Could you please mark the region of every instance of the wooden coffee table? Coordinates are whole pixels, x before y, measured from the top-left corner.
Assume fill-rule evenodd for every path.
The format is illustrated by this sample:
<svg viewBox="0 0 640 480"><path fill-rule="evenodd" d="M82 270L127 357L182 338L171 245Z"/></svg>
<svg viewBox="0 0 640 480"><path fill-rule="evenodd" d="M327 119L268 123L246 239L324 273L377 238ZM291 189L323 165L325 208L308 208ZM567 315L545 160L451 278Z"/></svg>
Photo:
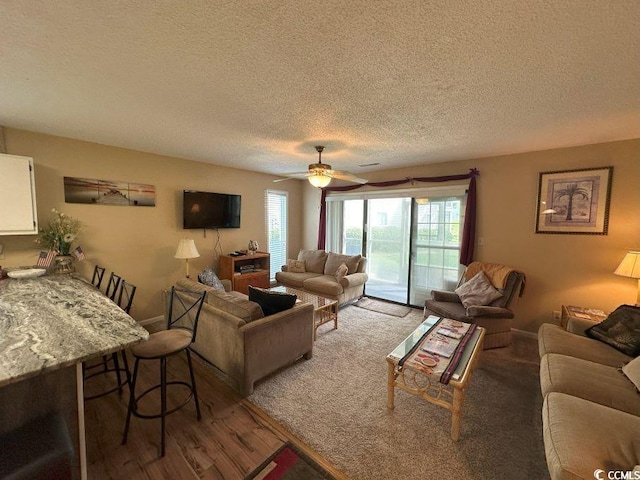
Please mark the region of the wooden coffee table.
<svg viewBox="0 0 640 480"><path fill-rule="evenodd" d="M395 387L420 397L429 402L452 411L451 438L455 441L459 439L461 415L465 393L480 352L485 332L484 328L478 327L472 334L462 353L460 361L447 385L440 383L439 376L425 374L426 369L416 368L407 361L401 369L397 364L421 339L426 332L438 321L439 317L430 316L408 337L386 357L388 364L388 408L393 410L394 406Z"/></svg>
<svg viewBox="0 0 640 480"><path fill-rule="evenodd" d="M335 300L306 292L305 291L283 286L278 286L268 289L272 291L284 292L296 295L301 302L310 303L314 306L314 340L316 340L317 334L317 330L321 325L334 321L334 329L338 329L338 302Z"/></svg>

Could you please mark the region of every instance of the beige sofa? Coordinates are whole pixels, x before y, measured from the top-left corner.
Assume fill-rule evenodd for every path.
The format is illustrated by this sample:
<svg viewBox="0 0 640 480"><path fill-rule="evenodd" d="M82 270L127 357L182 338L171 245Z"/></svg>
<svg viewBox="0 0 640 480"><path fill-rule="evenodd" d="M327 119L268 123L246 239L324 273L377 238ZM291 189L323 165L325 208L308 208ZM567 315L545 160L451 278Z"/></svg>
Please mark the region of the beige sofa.
<svg viewBox="0 0 640 480"><path fill-rule="evenodd" d="M177 287L193 291L208 291L200 316L196 339L192 349L222 372L230 384L241 394L245 396L252 394L255 382L302 357L308 359L312 357L313 341L313 305L306 303L297 303L293 308L265 317L259 305L240 292L230 291L230 282L223 280L226 291L217 290L185 278L176 282Z"/></svg>
<svg viewBox="0 0 640 480"><path fill-rule="evenodd" d="M364 287L369 275L365 274L366 264L366 258L359 255L346 255L329 252L322 250L300 250L297 260L304 263L304 272L291 272L287 265L282 266L282 271L276 273L276 280L278 284L302 290L325 297L337 300L339 305L358 299L364 294ZM335 275L338 268L343 263L347 264L348 271L346 275L338 280Z"/></svg>
<svg viewBox="0 0 640 480"><path fill-rule="evenodd" d="M540 380L543 397L543 433L547 463L552 480L567 479L593 479L595 470L602 469L601 478L607 478L607 471L630 471L640 464L640 395L634 385L619 369L633 358L604 343L587 337L583 333L592 323L570 319L567 330L555 325L543 324L538 333L539 354L541 358L540 371Z"/></svg>

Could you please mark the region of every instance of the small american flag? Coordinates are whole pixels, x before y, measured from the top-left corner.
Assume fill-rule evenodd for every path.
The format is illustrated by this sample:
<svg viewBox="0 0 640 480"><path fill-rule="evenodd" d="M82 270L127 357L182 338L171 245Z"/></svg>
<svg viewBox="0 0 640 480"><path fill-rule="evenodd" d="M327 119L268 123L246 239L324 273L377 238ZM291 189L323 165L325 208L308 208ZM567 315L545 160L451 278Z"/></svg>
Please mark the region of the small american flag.
<svg viewBox="0 0 640 480"><path fill-rule="evenodd" d="M72 255L79 261L83 260L85 257L85 255L81 247L79 246L72 251Z"/></svg>
<svg viewBox="0 0 640 480"><path fill-rule="evenodd" d="M37 262L37 266L45 267L49 267L51 263L56 255L56 251L41 251L38 258Z"/></svg>

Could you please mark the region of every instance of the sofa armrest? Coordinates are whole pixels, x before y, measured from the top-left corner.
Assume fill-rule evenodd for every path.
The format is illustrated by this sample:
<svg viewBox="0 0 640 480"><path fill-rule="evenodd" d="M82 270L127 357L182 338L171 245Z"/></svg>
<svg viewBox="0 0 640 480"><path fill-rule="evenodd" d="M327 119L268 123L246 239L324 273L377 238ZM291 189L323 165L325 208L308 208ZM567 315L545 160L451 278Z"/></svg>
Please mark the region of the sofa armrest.
<svg viewBox="0 0 640 480"><path fill-rule="evenodd" d="M439 301L448 302L461 303L459 296L454 292L448 291L432 290L431 292L432 300Z"/></svg>
<svg viewBox="0 0 640 480"><path fill-rule="evenodd" d="M230 280L226 279L220 279L220 281L224 287L224 289L227 293L228 292L232 291L232 283Z"/></svg>
<svg viewBox="0 0 640 480"><path fill-rule="evenodd" d="M594 322L590 320L586 319L581 319L574 317L570 317L567 322L566 329L568 332L587 337L585 331L598 323L600 322Z"/></svg>
<svg viewBox="0 0 640 480"><path fill-rule="evenodd" d="M514 318L514 314L511 310L504 308L500 307L486 306L471 306L466 309L467 316L472 317L497 318L505 318L509 319Z"/></svg>
<svg viewBox="0 0 640 480"><path fill-rule="evenodd" d="M353 273L345 276L340 280L340 284L345 288L359 286L365 284L368 279L368 273Z"/></svg>

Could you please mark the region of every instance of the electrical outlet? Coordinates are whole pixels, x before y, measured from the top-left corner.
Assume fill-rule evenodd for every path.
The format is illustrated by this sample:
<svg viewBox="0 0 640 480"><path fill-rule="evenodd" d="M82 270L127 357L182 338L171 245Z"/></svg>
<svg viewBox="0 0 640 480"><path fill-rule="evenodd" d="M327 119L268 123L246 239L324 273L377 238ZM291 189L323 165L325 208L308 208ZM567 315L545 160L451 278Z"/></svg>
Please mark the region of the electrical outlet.
<svg viewBox="0 0 640 480"><path fill-rule="evenodd" d="M561 312L559 311L553 311L552 313L553 319L559 322L561 318Z"/></svg>

